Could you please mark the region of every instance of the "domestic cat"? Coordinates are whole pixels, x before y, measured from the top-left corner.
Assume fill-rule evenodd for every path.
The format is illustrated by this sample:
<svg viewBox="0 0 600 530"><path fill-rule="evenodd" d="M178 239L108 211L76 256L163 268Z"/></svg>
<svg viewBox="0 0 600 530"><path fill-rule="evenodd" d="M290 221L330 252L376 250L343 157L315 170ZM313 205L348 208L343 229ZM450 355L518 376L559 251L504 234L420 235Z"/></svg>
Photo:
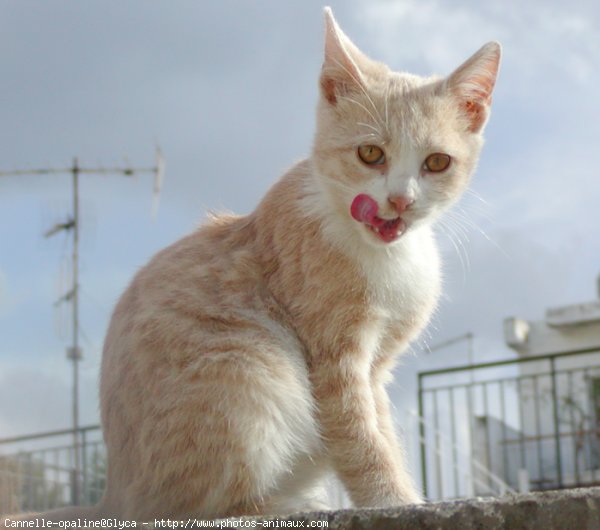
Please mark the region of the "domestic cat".
<svg viewBox="0 0 600 530"><path fill-rule="evenodd" d="M431 225L464 192L478 160L500 59L500 45L489 42L449 76L424 78L394 71L364 55L339 28L329 8L325 9L325 57L320 75L316 133L311 156L293 167L273 186L252 214L245 216L216 216L185 238L159 253L139 272L116 306L105 341L100 384L102 425L108 454L107 490L99 506L56 512L55 518L108 516L141 521L157 518L213 518L245 514L280 514L321 507L322 482L331 471L338 476L355 506L384 507L423 501L406 469L396 436L385 386L390 380L394 361L427 324L440 294L440 263Z"/></svg>

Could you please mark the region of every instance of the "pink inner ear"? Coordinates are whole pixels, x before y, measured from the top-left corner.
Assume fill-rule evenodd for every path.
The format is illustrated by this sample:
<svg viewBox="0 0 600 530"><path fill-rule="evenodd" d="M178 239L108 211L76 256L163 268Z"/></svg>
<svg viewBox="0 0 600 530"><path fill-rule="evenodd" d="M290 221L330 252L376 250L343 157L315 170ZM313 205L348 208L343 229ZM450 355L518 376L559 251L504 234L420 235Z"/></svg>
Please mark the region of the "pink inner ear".
<svg viewBox="0 0 600 530"><path fill-rule="evenodd" d="M366 62L367 60L338 26L334 19L330 9L326 7L325 12L326 29L325 34L325 53L320 82L322 94L330 104L335 105L339 97L354 89L358 89L362 82L362 76L359 64Z"/></svg>
<svg viewBox="0 0 600 530"><path fill-rule="evenodd" d="M321 86L324 96L330 104L335 105L337 101L336 90L336 83L334 79L330 78L321 78Z"/></svg>
<svg viewBox="0 0 600 530"><path fill-rule="evenodd" d="M480 103L475 101L470 100L463 103L462 107L466 114L468 115L470 123L469 131L473 132L477 132L484 125L486 118L487 114L484 105Z"/></svg>
<svg viewBox="0 0 600 530"><path fill-rule="evenodd" d="M491 98L497 75L501 51L498 43L491 42L485 45L469 59L458 68L449 78L449 88L458 99L460 107L470 121L468 129L472 132L477 132L484 126L488 115L488 108L491 103Z"/></svg>
<svg viewBox="0 0 600 530"><path fill-rule="evenodd" d="M491 96L494 86L494 80L488 76L483 75L479 75L473 77L470 81L478 87L472 90L472 94L476 99L480 99L487 104L491 103Z"/></svg>

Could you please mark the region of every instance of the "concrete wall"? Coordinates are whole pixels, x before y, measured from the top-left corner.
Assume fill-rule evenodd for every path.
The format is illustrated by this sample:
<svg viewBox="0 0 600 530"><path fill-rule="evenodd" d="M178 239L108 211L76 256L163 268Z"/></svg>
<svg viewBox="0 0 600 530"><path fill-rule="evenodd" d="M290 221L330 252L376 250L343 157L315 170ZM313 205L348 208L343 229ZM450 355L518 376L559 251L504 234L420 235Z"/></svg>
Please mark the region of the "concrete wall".
<svg viewBox="0 0 600 530"><path fill-rule="evenodd" d="M295 515L281 519L260 519L271 523L264 523L260 528L310 527L310 521L327 521L329 530L351 529L356 530L498 530L600 530L600 488L589 488L510 496L497 499L473 499L462 501L434 503L383 510L349 510ZM230 526L223 520L223 527L246 527L253 518L244 518L244 524L240 525L240 520L232 520Z"/></svg>

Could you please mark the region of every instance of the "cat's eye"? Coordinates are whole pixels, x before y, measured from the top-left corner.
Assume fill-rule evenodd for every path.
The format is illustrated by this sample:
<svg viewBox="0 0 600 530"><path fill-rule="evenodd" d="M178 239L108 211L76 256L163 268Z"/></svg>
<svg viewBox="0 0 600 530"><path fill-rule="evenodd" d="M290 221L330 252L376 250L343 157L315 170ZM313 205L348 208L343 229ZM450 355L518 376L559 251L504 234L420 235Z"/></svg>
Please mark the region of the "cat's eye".
<svg viewBox="0 0 600 530"><path fill-rule="evenodd" d="M433 153L426 158L424 162L424 170L431 172L441 172L447 169L451 162L451 157L444 153Z"/></svg>
<svg viewBox="0 0 600 530"><path fill-rule="evenodd" d="M358 155L362 162L368 165L381 165L385 163L385 154L381 148L375 145L360 145L357 151Z"/></svg>

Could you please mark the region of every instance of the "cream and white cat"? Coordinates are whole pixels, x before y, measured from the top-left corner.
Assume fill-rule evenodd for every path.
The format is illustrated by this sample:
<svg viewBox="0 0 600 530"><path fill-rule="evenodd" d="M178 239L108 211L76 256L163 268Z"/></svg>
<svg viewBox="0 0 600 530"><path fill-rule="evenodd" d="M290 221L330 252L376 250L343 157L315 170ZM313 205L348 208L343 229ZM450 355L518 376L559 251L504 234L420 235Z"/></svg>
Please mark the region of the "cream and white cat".
<svg viewBox="0 0 600 530"><path fill-rule="evenodd" d="M422 501L406 469L396 435L385 388L396 358L427 324L440 294L440 265L431 225L463 193L476 166L500 58L500 45L489 42L447 78L424 78L392 71L362 54L338 27L329 8L325 9L325 56L321 74L316 133L312 154L277 181L253 213L244 217L219 216L160 253L138 273L116 307L106 339L101 373L101 413L108 458L107 492L96 508L57 512L54 518L111 516L137 520L223 517L242 514L276 514L316 508L322 482L331 471L339 477L355 506L383 507Z"/></svg>

